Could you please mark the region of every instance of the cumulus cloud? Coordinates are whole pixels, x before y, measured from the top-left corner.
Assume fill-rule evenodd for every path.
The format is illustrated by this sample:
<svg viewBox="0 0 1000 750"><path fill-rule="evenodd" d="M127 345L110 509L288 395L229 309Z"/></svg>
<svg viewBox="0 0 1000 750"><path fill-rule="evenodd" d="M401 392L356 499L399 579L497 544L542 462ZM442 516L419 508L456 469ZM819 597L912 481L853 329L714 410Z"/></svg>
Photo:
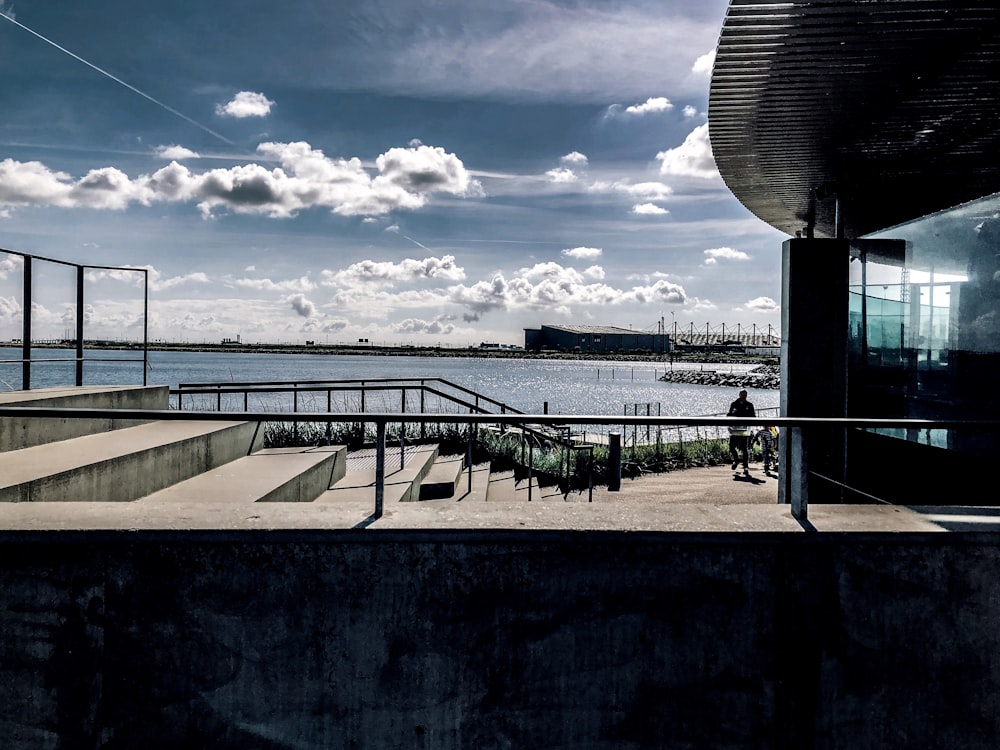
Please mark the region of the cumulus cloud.
<svg viewBox="0 0 1000 750"><path fill-rule="evenodd" d="M561 250L561 255L572 258L589 260L597 258L601 256L603 252L602 248L586 247L581 246L574 248Z"/></svg>
<svg viewBox="0 0 1000 750"><path fill-rule="evenodd" d="M694 106L690 105L686 105L683 109L683 116L686 118L693 118L698 114L698 110Z"/></svg>
<svg viewBox="0 0 1000 750"><path fill-rule="evenodd" d="M24 263L23 257L18 255L11 255L7 254L0 262L0 280L8 278L9 274L19 272L23 269Z"/></svg>
<svg viewBox="0 0 1000 750"><path fill-rule="evenodd" d="M584 272L584 276L596 280L603 280L605 277L605 271L601 266L595 265L587 268Z"/></svg>
<svg viewBox="0 0 1000 750"><path fill-rule="evenodd" d="M766 297L758 297L750 300L745 303L745 307L752 310L762 312L772 312L777 310L781 307L774 299L764 296Z"/></svg>
<svg viewBox="0 0 1000 750"><path fill-rule="evenodd" d="M617 289L602 283L588 283L584 275L573 269L549 262L521 269L509 280L501 273L495 274L491 279L478 282L470 286L458 285L448 288L449 301L467 308L465 320L473 320L488 312L524 309L533 310L568 311L577 306L608 306L626 303L683 305L688 298L683 287L664 279L658 280L651 285L637 286L630 289ZM595 277L603 275L603 270L593 267L586 272L586 276Z"/></svg>
<svg viewBox="0 0 1000 750"><path fill-rule="evenodd" d="M454 281L465 280L465 270L457 264L454 256L448 255L439 258L431 257L420 259L407 259L397 262L366 260L355 263L340 271L323 270L322 275L323 279L321 283L325 286L352 288L361 285L382 284L391 285L396 282L411 282L427 279Z"/></svg>
<svg viewBox="0 0 1000 750"><path fill-rule="evenodd" d="M633 206L631 212L640 215L662 215L670 212L666 209L651 203L645 203L643 204L637 204Z"/></svg>
<svg viewBox="0 0 1000 750"><path fill-rule="evenodd" d="M193 159L200 158L200 154L187 148L177 145L163 145L158 147L153 151L157 157L169 160L173 160L182 161L186 159Z"/></svg>
<svg viewBox="0 0 1000 750"><path fill-rule="evenodd" d="M641 104L629 106L624 110L626 115L631 115L640 116L653 113L658 113L670 110L674 105L665 97L651 97Z"/></svg>
<svg viewBox="0 0 1000 750"><path fill-rule="evenodd" d="M717 50L713 49L711 51L698 57L693 64L691 69L694 74L704 76L710 76L713 69Z"/></svg>
<svg viewBox="0 0 1000 750"><path fill-rule="evenodd" d="M264 94L255 92L241 91L236 94L233 99L224 104L216 105L216 115L235 118L265 117L270 114L271 108L275 103L267 98Z"/></svg>
<svg viewBox="0 0 1000 750"><path fill-rule="evenodd" d="M708 266L715 265L721 260L745 261L751 258L747 253L727 247L708 249L703 252L706 257L703 265Z"/></svg>
<svg viewBox="0 0 1000 750"><path fill-rule="evenodd" d="M545 174L550 181L556 183L566 183L576 181L578 178L577 174L571 169L563 168L555 168L547 171Z"/></svg>
<svg viewBox="0 0 1000 750"><path fill-rule="evenodd" d="M456 328L454 324L447 322L447 318L441 318L430 321L423 320L415 318L409 318L391 326L391 330L397 333L414 335L418 334L445 335L451 334Z"/></svg>
<svg viewBox="0 0 1000 750"><path fill-rule="evenodd" d="M586 166L588 163L588 157L585 155L577 151L573 151L561 157L560 161L565 164L571 164L581 166Z"/></svg>
<svg viewBox="0 0 1000 750"><path fill-rule="evenodd" d="M0 211L29 206L121 210L133 203L149 206L157 202L195 202L205 218L218 211L286 218L311 208L327 208L336 214L348 216L382 215L395 210L420 209L436 193L460 196L482 195L481 184L472 179L459 158L438 147L393 148L376 158L376 174L372 177L357 158L333 159L304 142L292 143L261 143L256 150L265 158L281 165L272 169L253 163L197 173L175 161L151 174L132 178L114 168L94 169L75 182L68 173L53 171L40 162L0 161Z"/></svg>
<svg viewBox="0 0 1000 750"><path fill-rule="evenodd" d="M147 280L149 291L156 292L163 291L187 284L204 284L209 283L210 279L204 272L193 272L184 275L171 277L164 277L161 271L150 265L142 266L132 266L126 265L121 268L111 269L89 269L84 276L88 282L111 281L120 282L139 287Z"/></svg>
<svg viewBox="0 0 1000 750"><path fill-rule="evenodd" d="M686 176L709 179L719 176L718 170L715 164L709 139L709 127L706 123L695 128L687 137L681 146L658 153L655 157L661 161L660 173L666 175Z"/></svg>
<svg viewBox="0 0 1000 750"><path fill-rule="evenodd" d="M316 312L315 304L309 300L304 294L298 293L287 298L287 301L293 310L299 315L306 318L311 318Z"/></svg>

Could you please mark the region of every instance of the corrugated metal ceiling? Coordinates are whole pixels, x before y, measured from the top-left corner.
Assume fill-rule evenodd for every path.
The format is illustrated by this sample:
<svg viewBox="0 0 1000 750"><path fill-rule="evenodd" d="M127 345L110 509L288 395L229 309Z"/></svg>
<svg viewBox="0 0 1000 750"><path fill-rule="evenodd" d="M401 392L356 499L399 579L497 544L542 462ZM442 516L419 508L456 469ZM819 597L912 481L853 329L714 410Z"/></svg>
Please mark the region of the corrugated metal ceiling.
<svg viewBox="0 0 1000 750"><path fill-rule="evenodd" d="M1000 2L944 2L940 0L828 0L779 2L732 1L721 34L710 91L709 122L713 151L722 176L733 193L757 216L791 236L813 224L815 236L835 236L835 194L839 196L845 237L857 237L1000 190Z"/></svg>

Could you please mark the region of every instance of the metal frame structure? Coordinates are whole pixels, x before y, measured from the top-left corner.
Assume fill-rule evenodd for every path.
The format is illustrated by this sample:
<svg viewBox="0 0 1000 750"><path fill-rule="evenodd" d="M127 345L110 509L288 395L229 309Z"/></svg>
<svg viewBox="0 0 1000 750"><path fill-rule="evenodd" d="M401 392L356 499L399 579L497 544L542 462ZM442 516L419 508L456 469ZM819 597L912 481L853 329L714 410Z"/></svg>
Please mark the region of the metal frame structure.
<svg viewBox="0 0 1000 750"><path fill-rule="evenodd" d="M22 343L22 390L31 390L31 363L55 361L32 359L32 307L33 295L32 282L33 262L37 260L70 267L76 270L75 386L83 386L84 342L84 320L85 300L84 285L86 270L95 270L124 271L143 274L143 355L141 360L135 359L115 360L119 361L141 361L143 365L142 385L147 385L148 347L148 269L102 265L82 264L0 248L0 252L18 256L23 259ZM96 358L89 358L93 361L109 361ZM64 359L55 360L63 363Z"/></svg>

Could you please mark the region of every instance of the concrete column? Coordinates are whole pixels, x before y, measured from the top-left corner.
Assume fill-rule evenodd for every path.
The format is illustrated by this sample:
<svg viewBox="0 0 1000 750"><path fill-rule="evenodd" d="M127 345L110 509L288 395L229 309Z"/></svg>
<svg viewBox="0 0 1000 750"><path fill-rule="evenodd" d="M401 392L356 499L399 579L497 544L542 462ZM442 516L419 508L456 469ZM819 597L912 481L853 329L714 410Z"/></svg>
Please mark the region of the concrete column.
<svg viewBox="0 0 1000 750"><path fill-rule="evenodd" d="M846 417L848 329L849 323L849 244L848 240L796 238L784 241L782 249L781 415L787 417ZM844 478L844 443L842 430L809 428L802 431L801 440L791 440L784 434L779 443L779 503L791 503L802 508L803 519L809 497L797 497L804 491L815 501L835 501L840 495L829 482L817 482L806 475L809 470L841 482Z"/></svg>

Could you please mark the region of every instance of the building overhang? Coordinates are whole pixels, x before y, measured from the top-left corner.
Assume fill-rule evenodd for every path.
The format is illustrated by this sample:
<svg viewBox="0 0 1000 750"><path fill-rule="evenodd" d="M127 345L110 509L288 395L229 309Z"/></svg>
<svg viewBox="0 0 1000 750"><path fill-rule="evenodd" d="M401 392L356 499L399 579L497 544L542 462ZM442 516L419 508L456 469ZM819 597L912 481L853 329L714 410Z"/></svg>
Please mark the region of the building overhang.
<svg viewBox="0 0 1000 750"><path fill-rule="evenodd" d="M722 177L735 196L759 218L789 235L858 237L1000 191L1000 3L938 0L795 0L783 2L732 0L720 37L710 91L709 120L713 152Z"/></svg>

